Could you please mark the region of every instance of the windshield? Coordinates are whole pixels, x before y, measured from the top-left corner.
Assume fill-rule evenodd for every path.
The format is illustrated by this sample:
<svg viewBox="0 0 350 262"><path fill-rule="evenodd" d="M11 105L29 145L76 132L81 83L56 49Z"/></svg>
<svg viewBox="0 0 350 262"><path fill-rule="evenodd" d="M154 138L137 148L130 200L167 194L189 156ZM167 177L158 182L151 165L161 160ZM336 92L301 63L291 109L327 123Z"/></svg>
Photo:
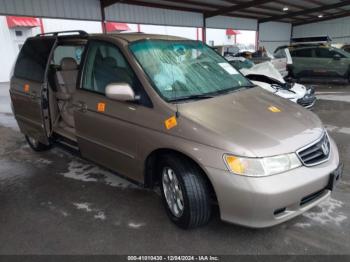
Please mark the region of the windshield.
<svg viewBox="0 0 350 262"><path fill-rule="evenodd" d="M345 49L341 49L335 48L333 49L340 53L347 58L350 58L350 56L349 51L348 53Z"/></svg>
<svg viewBox="0 0 350 262"><path fill-rule="evenodd" d="M237 90L244 87L250 87L253 85L223 58L210 48L201 42L188 40L180 41L156 40L143 40L131 44L130 48L136 58L152 82L157 92L167 101L182 100L186 98L203 97Z"/></svg>

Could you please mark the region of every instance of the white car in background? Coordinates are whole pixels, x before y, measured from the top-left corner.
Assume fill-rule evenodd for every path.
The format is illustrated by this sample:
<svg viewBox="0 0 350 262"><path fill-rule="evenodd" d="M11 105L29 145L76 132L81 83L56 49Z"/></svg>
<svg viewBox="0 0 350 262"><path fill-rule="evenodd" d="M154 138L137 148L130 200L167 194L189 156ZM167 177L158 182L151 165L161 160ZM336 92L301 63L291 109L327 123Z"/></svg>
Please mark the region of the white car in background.
<svg viewBox="0 0 350 262"><path fill-rule="evenodd" d="M230 57L226 58L229 62L232 65L255 84L270 92L274 93L274 94L299 104L306 108L311 108L315 103L316 99L313 88L308 88L303 85L296 83L286 82L281 74L274 66L271 62L264 62L259 64L255 64L251 61L242 57Z"/></svg>
<svg viewBox="0 0 350 262"><path fill-rule="evenodd" d="M288 65L292 64L293 62L288 49L287 48L281 52L276 53L276 55L273 55L269 52L263 48L257 51L253 50L248 51L248 50L241 49L236 45L231 46L219 46L213 47L219 54L223 56L228 60L229 60L235 57L243 57L248 59L254 63L254 64L258 64L266 62L271 62L275 68L279 71L282 76L285 77L288 75Z"/></svg>

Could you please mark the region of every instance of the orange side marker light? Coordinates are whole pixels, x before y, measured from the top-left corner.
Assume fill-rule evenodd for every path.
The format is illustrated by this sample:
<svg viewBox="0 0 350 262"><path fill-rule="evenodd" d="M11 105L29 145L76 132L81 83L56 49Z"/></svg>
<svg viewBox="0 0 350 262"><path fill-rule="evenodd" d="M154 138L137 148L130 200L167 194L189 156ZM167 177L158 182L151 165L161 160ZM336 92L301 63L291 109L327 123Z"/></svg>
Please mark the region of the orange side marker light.
<svg viewBox="0 0 350 262"><path fill-rule="evenodd" d="M268 109L272 112L277 113L281 112L281 109L277 108L279 107L274 106L270 106Z"/></svg>
<svg viewBox="0 0 350 262"><path fill-rule="evenodd" d="M105 112L106 106L106 104L102 102L101 102L97 104L97 111L100 112Z"/></svg>
<svg viewBox="0 0 350 262"><path fill-rule="evenodd" d="M169 118L164 121L164 123L167 130L168 128L168 130L176 126L177 126L177 120L175 116L173 116Z"/></svg>
<svg viewBox="0 0 350 262"><path fill-rule="evenodd" d="M29 84L25 84L23 88L24 90L24 92L29 93L30 89L30 85Z"/></svg>

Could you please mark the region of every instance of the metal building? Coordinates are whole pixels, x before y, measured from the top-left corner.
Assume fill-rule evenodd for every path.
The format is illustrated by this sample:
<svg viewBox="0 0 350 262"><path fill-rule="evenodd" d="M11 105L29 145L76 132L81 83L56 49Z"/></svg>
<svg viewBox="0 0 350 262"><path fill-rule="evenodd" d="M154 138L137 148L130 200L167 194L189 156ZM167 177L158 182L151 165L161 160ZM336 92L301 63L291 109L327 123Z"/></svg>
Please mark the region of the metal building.
<svg viewBox="0 0 350 262"><path fill-rule="evenodd" d="M284 0L275 1L265 0L182 0L173 1L169 0L76 0L0 0L0 14L7 15L16 15L57 18L104 21L108 20L122 22L164 25L186 26L208 28L227 28L257 30L260 42L270 49L280 44L288 43L291 35L298 36L314 34L330 34L338 39L348 40L350 27L342 26L350 21L339 19L350 15L350 0L314 0L310 1L304 0L296 0L292 1ZM319 22L333 19L338 19L333 22ZM205 39L205 30L203 30L203 39Z"/></svg>

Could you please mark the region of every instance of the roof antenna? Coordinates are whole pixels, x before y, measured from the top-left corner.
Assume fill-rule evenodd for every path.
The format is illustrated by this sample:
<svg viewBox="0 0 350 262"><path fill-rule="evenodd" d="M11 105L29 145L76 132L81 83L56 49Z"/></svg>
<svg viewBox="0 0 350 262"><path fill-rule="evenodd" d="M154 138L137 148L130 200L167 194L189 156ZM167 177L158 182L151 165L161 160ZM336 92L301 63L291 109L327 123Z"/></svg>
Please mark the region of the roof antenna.
<svg viewBox="0 0 350 262"><path fill-rule="evenodd" d="M176 86L174 84L174 76L173 71L172 69L173 84L174 88L173 86L173 94L175 102L176 111L175 112L175 117L178 118L179 118L179 107L177 102L176 101L177 94L176 91Z"/></svg>
<svg viewBox="0 0 350 262"><path fill-rule="evenodd" d="M171 66L172 82L172 87L173 99L175 102L175 117L178 118L180 116L178 103L176 101L177 94L176 91L176 86L174 85L175 81L173 69L173 63L176 61L172 61L169 58L170 62L169 60ZM167 25L165 25L165 31L168 41L170 40L168 32ZM164 17L164 21L166 21L166 17L165 10L163 12Z"/></svg>

